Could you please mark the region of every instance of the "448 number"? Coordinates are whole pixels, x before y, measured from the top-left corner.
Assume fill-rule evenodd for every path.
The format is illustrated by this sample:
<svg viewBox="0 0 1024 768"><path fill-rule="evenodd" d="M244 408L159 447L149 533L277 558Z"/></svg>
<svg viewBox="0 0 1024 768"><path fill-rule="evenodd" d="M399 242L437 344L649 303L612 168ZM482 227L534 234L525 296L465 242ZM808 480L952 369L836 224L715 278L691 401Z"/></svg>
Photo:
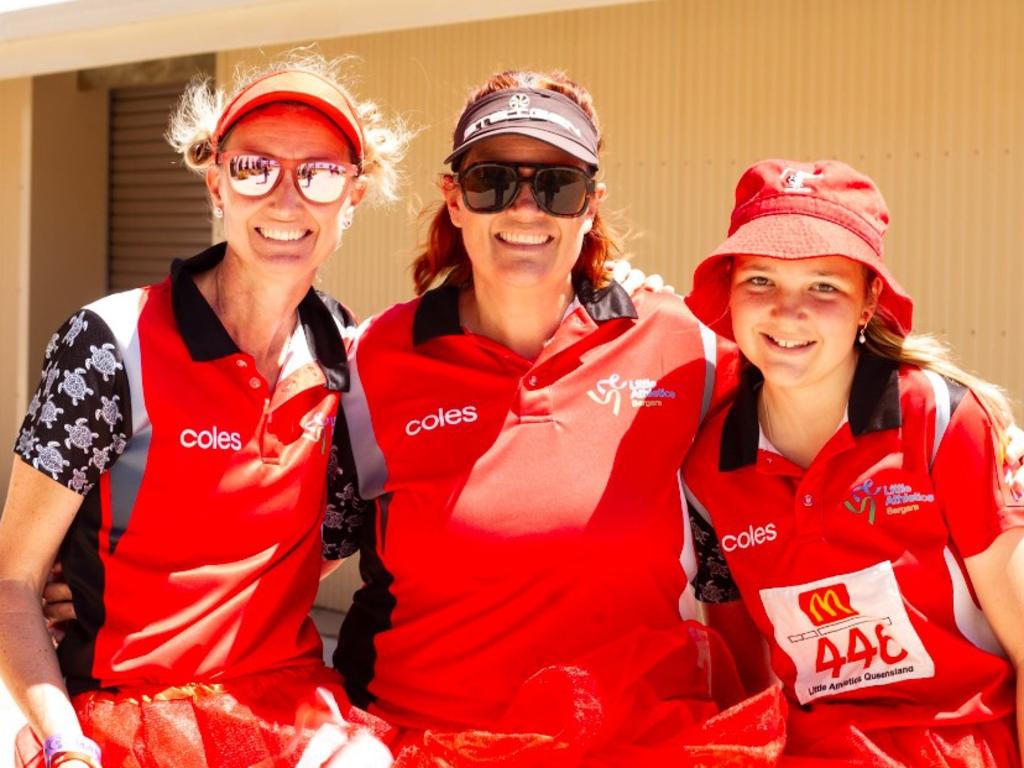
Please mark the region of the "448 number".
<svg viewBox="0 0 1024 768"><path fill-rule="evenodd" d="M816 672L829 672L832 678L838 678L843 667L848 663L863 662L863 669L869 668L877 655L887 665L895 664L907 657L908 652L899 646L893 638L886 634L884 624L879 623L874 626L874 639L857 626L849 628L845 653L831 640L826 635L819 638L816 657Z"/></svg>

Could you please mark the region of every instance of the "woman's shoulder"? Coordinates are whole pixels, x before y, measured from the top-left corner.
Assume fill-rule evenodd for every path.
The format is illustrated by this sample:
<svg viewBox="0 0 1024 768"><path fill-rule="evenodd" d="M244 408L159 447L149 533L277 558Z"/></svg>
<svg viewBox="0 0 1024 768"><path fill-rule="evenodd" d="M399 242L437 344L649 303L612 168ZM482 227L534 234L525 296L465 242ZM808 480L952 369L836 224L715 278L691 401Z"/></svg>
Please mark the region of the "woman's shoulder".
<svg viewBox="0 0 1024 768"><path fill-rule="evenodd" d="M697 328L700 324L685 303L682 297L671 291L656 291L644 288L635 292L629 297L636 308L639 319L656 318L660 322L671 322L683 327Z"/></svg>
<svg viewBox="0 0 1024 768"><path fill-rule="evenodd" d="M968 411L981 405L968 386L956 380L942 374L914 364L904 363L898 366L898 374L901 404L904 410L928 409L928 411L935 410L947 418L957 412L962 404L968 403Z"/></svg>
<svg viewBox="0 0 1024 768"><path fill-rule="evenodd" d="M422 323L421 315L429 314L430 306L424 306L424 302L430 303L432 293L429 291L423 295L407 301L396 303L369 317L358 326L355 336L359 346L375 345L379 344L411 346L415 343L414 336L417 325Z"/></svg>

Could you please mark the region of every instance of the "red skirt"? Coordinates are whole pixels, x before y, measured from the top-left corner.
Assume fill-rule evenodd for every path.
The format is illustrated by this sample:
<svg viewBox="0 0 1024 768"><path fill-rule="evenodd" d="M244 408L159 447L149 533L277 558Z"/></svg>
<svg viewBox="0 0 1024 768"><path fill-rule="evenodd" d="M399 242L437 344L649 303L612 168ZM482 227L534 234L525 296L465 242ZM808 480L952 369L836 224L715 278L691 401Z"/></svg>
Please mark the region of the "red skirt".
<svg viewBox="0 0 1024 768"><path fill-rule="evenodd" d="M785 739L785 703L776 687L719 713L721 703L735 701L738 688L730 655L716 635L694 621L669 632L642 631L566 665L542 669L524 682L500 722L490 727L453 732L402 732L392 745L398 756L394 768L563 768L706 767L767 768L778 764Z"/></svg>
<svg viewBox="0 0 1024 768"><path fill-rule="evenodd" d="M867 713L855 722L850 722L849 708L844 708L844 722L829 718L827 708L817 708L812 714L793 709L787 725L788 735L786 754L794 760L782 764L788 767L827 765L846 765L867 768L1021 768L1020 753L1017 741L1015 719L1013 715L990 721L967 723L885 726L883 717Z"/></svg>
<svg viewBox="0 0 1024 768"><path fill-rule="evenodd" d="M333 695L342 716L352 728L365 728L386 742L393 731L382 720L349 705L338 673L319 664L278 670L212 684L193 684L167 689L104 691L92 691L72 698L84 733L100 745L104 765L125 768L155 768L169 766L180 768L293 768L309 740L320 725L335 718L317 692L320 687ZM19 734L16 766L39 768L43 765L41 746L28 727Z"/></svg>

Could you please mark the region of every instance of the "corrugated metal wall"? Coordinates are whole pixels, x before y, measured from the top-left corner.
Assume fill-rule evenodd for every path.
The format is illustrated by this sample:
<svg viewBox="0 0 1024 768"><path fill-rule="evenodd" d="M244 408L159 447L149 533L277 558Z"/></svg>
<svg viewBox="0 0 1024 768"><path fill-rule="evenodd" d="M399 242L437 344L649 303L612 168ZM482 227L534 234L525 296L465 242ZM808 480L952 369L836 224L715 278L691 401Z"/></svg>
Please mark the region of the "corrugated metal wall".
<svg viewBox="0 0 1024 768"><path fill-rule="evenodd" d="M433 201L436 177L466 90L496 68L561 67L592 89L604 123L609 208L622 210L637 236L630 245L638 264L685 288L695 262L725 234L734 183L745 166L763 156L843 158L875 177L885 193L894 217L887 252L896 273L918 300L918 329L946 333L968 366L1008 387L1018 401L1024 394L1024 356L1015 353L1024 268L1018 253L1024 230L1015 183L1024 177L1024 53L1024 5L1017 0L860 0L673 0L394 33L319 41L325 54L356 54L357 92L401 113L421 129L407 162L409 199ZM322 274L322 285L364 315L412 294L406 266L416 241L414 218L405 203L389 211L361 211L345 245ZM238 62L258 61L264 53L248 49L218 56L218 75L223 79Z"/></svg>

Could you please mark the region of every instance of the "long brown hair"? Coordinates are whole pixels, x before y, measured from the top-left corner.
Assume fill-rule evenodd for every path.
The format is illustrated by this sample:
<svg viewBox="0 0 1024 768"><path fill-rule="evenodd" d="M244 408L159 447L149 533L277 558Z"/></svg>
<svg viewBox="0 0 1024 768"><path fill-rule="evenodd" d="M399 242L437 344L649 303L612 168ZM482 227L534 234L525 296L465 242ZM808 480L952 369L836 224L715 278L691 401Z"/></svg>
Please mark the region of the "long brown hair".
<svg viewBox="0 0 1024 768"><path fill-rule="evenodd" d="M951 350L940 340L930 335L913 333L906 335L898 334L877 311L865 329L865 347L874 354L901 364L910 364L934 372L969 388L987 411L1001 439L1005 439L1006 430L1013 422L1012 408L1003 391L995 385L962 369L954 360Z"/></svg>
<svg viewBox="0 0 1024 768"><path fill-rule="evenodd" d="M459 285L469 282L472 272L460 231L452 222L443 201L425 210L423 215L430 220L425 242L412 265L413 279L417 295L422 294L440 278L443 282ZM521 88L543 89L555 91L573 100L584 110L600 133L600 126L590 93L561 72L555 71L545 73L511 70L492 75L484 84L470 94L464 109L468 108L485 96L498 91ZM591 229L584 236L580 254L573 269L573 277L587 277L597 289L610 281L605 272L605 263L613 256L622 252L621 237L599 211L595 214ZM603 139L599 139L598 149L603 148Z"/></svg>

